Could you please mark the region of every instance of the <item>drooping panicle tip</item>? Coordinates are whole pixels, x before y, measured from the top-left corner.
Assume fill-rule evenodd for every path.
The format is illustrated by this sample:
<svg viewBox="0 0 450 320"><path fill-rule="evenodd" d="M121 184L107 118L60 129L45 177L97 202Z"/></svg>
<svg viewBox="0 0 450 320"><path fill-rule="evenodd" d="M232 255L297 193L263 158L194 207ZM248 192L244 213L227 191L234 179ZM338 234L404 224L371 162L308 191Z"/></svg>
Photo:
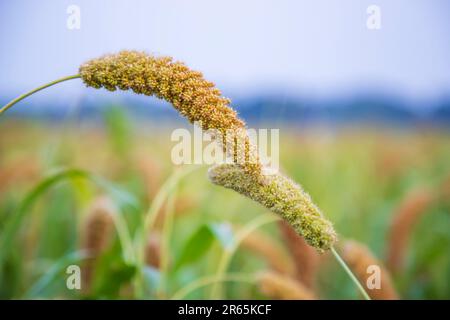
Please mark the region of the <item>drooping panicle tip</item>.
<svg viewBox="0 0 450 320"><path fill-rule="evenodd" d="M330 249L336 241L337 237L331 222L324 218L318 208L312 201L309 195L304 192L302 188L291 180L280 174L267 175L262 179L258 179L250 174L246 173L241 167L231 164L221 164L213 167L209 169L208 174L210 181L215 184L231 189L259 203L274 212L278 214L291 225L298 234L304 237L308 244L314 247L320 252Z"/></svg>

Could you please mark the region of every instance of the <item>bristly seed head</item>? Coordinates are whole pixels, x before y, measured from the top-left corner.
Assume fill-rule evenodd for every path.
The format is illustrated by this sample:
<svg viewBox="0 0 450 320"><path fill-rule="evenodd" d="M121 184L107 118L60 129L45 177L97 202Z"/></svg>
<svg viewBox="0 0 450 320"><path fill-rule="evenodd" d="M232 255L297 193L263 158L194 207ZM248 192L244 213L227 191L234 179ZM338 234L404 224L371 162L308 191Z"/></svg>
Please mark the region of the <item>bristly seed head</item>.
<svg viewBox="0 0 450 320"><path fill-rule="evenodd" d="M234 164L219 165L211 169L209 173L213 183L232 189L260 203L281 216L312 246L321 251L329 249L336 240L336 235L330 222L322 217L321 213L301 187L282 175L264 175L255 147L251 142L245 130L245 124L230 106L230 100L224 98L214 84L205 80L200 72L191 70L181 62L175 62L169 57L154 57L143 52L131 51L122 51L117 54L109 55L89 61L81 66L79 72L86 85L96 88L104 87L109 90L131 90L137 93L160 98L169 102L192 123L199 123L204 130L219 130L216 140L233 160ZM230 129L234 135L229 135Z"/></svg>
<svg viewBox="0 0 450 320"><path fill-rule="evenodd" d="M108 55L86 62L80 67L79 72L85 84L90 87L99 88L103 87L110 91L121 90L131 90L138 94L158 97L169 102L184 116L192 123L199 122L204 130L215 129L221 132L224 137L223 141L218 141L234 160L244 152L247 158L256 159L256 161L247 161L242 165L246 171L258 175L261 169L259 161L253 154L256 150L245 133L244 143L236 149L233 145L236 137L225 136L227 131L236 130L236 136L240 137L245 130L245 123L237 115L236 111L231 108L229 99L222 97L221 92L210 82L204 79L202 73L190 69L183 63L174 61L169 57L154 57L143 52L131 51L122 51L117 54Z"/></svg>
<svg viewBox="0 0 450 320"><path fill-rule="evenodd" d="M279 174L264 176L263 182L256 179L253 175L247 173L238 166L231 164L223 164L210 168L209 173L209 178L213 183L233 190L246 196L259 203L278 214L290 224L298 234L304 237L308 244L314 247L320 252L330 249L336 241L337 237L335 232L331 223L323 217L319 209L312 201L309 195L304 192L302 188L291 180Z"/></svg>

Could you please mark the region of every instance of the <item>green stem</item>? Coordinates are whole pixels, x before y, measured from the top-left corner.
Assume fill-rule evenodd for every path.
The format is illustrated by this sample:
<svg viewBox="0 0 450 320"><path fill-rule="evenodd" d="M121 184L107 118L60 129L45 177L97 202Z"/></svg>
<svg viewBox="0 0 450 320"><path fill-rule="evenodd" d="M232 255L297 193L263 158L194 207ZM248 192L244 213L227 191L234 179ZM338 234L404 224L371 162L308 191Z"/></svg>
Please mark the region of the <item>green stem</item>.
<svg viewBox="0 0 450 320"><path fill-rule="evenodd" d="M171 251L170 244L171 246L171 238L174 225L174 213L175 202L177 194L177 186L175 186L173 191L170 195L167 201L166 209L164 218L163 233L161 246L162 250L161 249L160 264L161 284L159 288L158 296L162 298L166 295L168 290L169 274L169 254Z"/></svg>
<svg viewBox="0 0 450 320"><path fill-rule="evenodd" d="M333 247L332 246L331 251L338 262L346 272L357 287L366 300L371 300L371 299L367 293L362 285L350 269Z"/></svg>
<svg viewBox="0 0 450 320"><path fill-rule="evenodd" d="M268 213L257 217L249 223L241 230L236 235L233 242L233 245L225 250L219 262L219 265L216 274L216 278L220 279L224 277L226 273L230 263L235 253L238 249L243 240L253 232L262 226L266 224L274 222L279 220L280 218L272 213ZM211 292L211 299L221 299L222 291L221 281L216 281L218 282L214 283Z"/></svg>
<svg viewBox="0 0 450 320"><path fill-rule="evenodd" d="M145 250L147 242L147 238L146 237L153 228L161 208L169 195L183 177L188 174L202 167L198 167L194 168L182 168L174 172L160 188L157 194L153 200L150 208L143 219L141 228L137 232L134 240L136 252L136 260L138 271L134 281L134 285L135 297L139 299L143 299L145 294L144 289L144 279L143 272L145 265Z"/></svg>
<svg viewBox="0 0 450 320"><path fill-rule="evenodd" d="M29 96L39 91L59 83L69 80L78 78L82 77L78 74L61 78L48 83L43 85L28 92L19 96L11 101L0 109L0 115L2 114L14 105Z"/></svg>

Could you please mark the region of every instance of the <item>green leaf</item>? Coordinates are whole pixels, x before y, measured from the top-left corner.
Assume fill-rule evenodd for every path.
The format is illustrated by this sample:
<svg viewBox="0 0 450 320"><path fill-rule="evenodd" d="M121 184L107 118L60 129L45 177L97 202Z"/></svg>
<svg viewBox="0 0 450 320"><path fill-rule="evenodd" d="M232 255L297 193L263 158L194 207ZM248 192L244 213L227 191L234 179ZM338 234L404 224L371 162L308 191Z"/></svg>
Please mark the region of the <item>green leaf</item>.
<svg viewBox="0 0 450 320"><path fill-rule="evenodd" d="M230 223L213 223L206 226L210 229L214 236L219 242L225 250L226 250L230 249L233 245L235 241L233 230Z"/></svg>
<svg viewBox="0 0 450 320"><path fill-rule="evenodd" d="M113 247L113 250L103 256L96 267L94 274L94 288L91 294L92 297L97 297L112 299L120 297L120 290L125 283L130 283L136 272L136 266L128 264L127 262L122 259L121 255L117 255L117 249Z"/></svg>
<svg viewBox="0 0 450 320"><path fill-rule="evenodd" d="M86 252L81 251L70 253L64 256L60 259L55 262L52 266L29 290L25 295L25 298L34 298L39 297L42 293L56 278L61 276L69 265L75 264L87 257Z"/></svg>
<svg viewBox="0 0 450 320"><path fill-rule="evenodd" d="M65 169L51 175L43 180L27 194L17 209L8 220L4 229L0 237L0 266L8 255L10 251L14 246L14 240L24 220L31 211L33 204L48 190L59 183L76 178L84 178L96 184L107 191L117 203L119 207L123 208L128 206L133 208L138 211L140 210L139 203L132 195L106 180L102 178L85 171L76 169Z"/></svg>

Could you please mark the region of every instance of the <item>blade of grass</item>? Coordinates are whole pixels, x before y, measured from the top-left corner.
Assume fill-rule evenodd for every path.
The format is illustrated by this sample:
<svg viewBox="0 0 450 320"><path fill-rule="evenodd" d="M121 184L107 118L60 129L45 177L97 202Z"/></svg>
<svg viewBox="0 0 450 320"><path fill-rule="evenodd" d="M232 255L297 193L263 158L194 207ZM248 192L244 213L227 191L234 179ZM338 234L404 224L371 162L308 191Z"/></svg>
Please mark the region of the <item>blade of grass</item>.
<svg viewBox="0 0 450 320"><path fill-rule="evenodd" d="M367 300L371 300L370 296L369 296L365 290L362 285L350 269L334 248L330 248L333 255L336 259L337 261L344 270L349 276L365 299Z"/></svg>
<svg viewBox="0 0 450 320"><path fill-rule="evenodd" d="M252 220L245 226L236 234L235 239L232 244L229 248L224 250L223 254L220 260L218 268L215 276L219 279L223 278L234 255L243 240L250 234L255 230L267 224L280 220L279 217L271 213L267 213L259 216ZM220 299L222 292L222 288L220 282L216 282L211 290L211 299Z"/></svg>
<svg viewBox="0 0 450 320"><path fill-rule="evenodd" d="M0 237L0 266L2 264L12 248L14 247L14 240L23 221L31 211L33 205L47 190L61 182L76 178L83 178L92 182L105 189L114 198L123 205L125 204L135 207L138 203L136 199L132 196L106 180L85 171L77 169L65 169L49 176L43 180L29 192L8 221Z"/></svg>
<svg viewBox="0 0 450 320"><path fill-rule="evenodd" d="M144 297L144 280L145 252L147 237L152 228L165 201L169 195L183 177L194 171L202 167L190 167L188 168L184 167L174 172L161 187L154 199L149 209L143 218L142 228L136 232L136 235L134 239L135 250L136 250L135 254L137 262L137 272L134 281L134 285L135 297L143 299Z"/></svg>
<svg viewBox="0 0 450 320"><path fill-rule="evenodd" d="M29 290L25 293L23 298L27 299L38 298L42 291L52 283L56 278L62 274L64 269L65 269L70 265L75 264L79 262L88 257L87 253L83 251L76 251L64 256L53 264L35 283Z"/></svg>
<svg viewBox="0 0 450 320"><path fill-rule="evenodd" d="M113 221L120 241L123 252L123 257L125 262L133 265L136 261L135 253L133 248L133 244L131 236L129 232L127 224L122 214L115 212L112 217L113 217Z"/></svg>
<svg viewBox="0 0 450 320"><path fill-rule="evenodd" d="M170 245L172 232L173 228L174 218L174 205L176 197L177 191L176 186L173 191L169 196L167 203L167 210L165 215L165 219L163 229L163 234L161 246L161 267L160 265L161 280L158 295L161 299L167 294L168 286L167 284L169 279L168 274L169 270L169 254L171 251Z"/></svg>

